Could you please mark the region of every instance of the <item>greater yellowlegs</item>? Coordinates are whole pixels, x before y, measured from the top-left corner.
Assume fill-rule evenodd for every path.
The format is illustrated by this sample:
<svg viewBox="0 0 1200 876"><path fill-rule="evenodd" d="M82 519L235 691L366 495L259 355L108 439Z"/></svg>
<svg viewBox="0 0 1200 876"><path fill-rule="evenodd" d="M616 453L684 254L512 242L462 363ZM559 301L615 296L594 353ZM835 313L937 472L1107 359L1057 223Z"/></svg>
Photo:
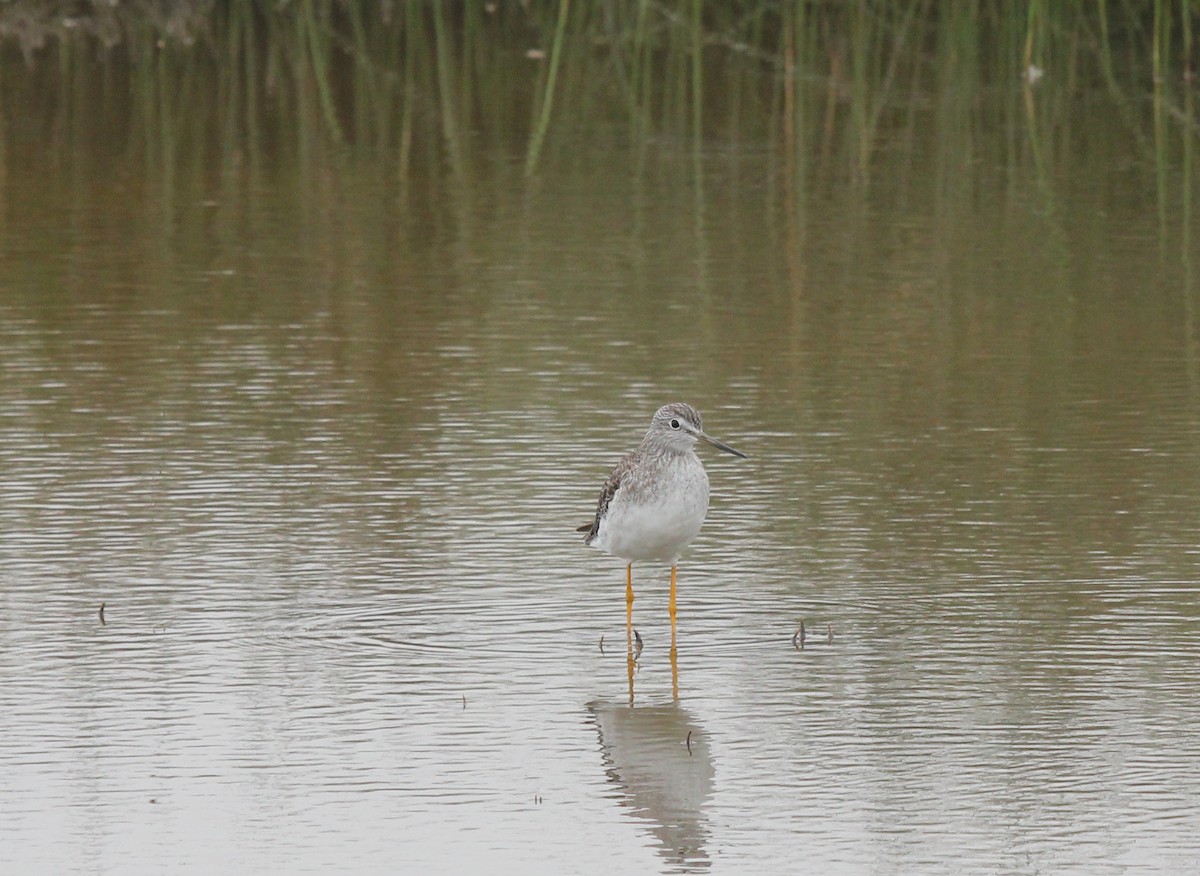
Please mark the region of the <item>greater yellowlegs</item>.
<svg viewBox="0 0 1200 876"><path fill-rule="evenodd" d="M627 620L631 618L633 600L632 569L633 562L670 562L671 568L668 611L673 629L675 625L677 562L684 549L698 534L708 510L709 482L705 469L693 448L699 440L743 459L746 455L704 433L700 414L689 404L675 403L661 407L654 415L650 427L640 445L620 461L602 488L594 521L578 529L586 534L583 541L627 562Z"/></svg>

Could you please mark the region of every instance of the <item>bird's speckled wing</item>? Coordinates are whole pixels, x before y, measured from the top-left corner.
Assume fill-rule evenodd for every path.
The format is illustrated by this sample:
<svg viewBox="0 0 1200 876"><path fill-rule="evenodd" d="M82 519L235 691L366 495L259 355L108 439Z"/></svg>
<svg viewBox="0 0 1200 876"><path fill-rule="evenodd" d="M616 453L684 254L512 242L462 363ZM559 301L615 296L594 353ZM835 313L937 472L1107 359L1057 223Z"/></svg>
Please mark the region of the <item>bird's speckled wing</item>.
<svg viewBox="0 0 1200 876"><path fill-rule="evenodd" d="M627 454L614 469L603 486L597 506L596 516L592 522L577 528L578 532L585 532L584 543L590 545L598 533L601 521L604 517L613 498L626 476L638 463L640 451L634 450Z"/></svg>

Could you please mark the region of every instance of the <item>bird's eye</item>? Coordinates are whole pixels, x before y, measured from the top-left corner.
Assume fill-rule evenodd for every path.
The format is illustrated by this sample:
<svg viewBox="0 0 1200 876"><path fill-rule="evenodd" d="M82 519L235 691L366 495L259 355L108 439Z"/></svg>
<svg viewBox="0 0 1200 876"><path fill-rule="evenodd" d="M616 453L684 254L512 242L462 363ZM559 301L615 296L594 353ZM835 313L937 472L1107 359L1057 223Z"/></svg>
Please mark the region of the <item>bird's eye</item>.
<svg viewBox="0 0 1200 876"><path fill-rule="evenodd" d="M671 419L670 424L671 428L677 430L680 428L680 421L677 419Z"/></svg>

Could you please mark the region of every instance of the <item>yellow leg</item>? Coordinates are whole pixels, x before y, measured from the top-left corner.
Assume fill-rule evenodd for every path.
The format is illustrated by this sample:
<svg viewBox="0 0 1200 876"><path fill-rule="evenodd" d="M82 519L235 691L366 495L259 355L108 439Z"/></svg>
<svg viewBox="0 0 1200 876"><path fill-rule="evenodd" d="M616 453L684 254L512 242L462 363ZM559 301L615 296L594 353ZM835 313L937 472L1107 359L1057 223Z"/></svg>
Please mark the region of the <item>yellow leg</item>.
<svg viewBox="0 0 1200 876"><path fill-rule="evenodd" d="M634 599L632 584L632 564L627 565L627 587L626 591L627 609L627 668L629 705L632 706L634 702L634 679L635 661L632 624L632 606Z"/></svg>
<svg viewBox="0 0 1200 876"><path fill-rule="evenodd" d="M671 570L670 581L669 602L668 609L672 627L674 629L676 621L676 606L677 572L676 566L672 565Z"/></svg>
<svg viewBox="0 0 1200 876"><path fill-rule="evenodd" d="M627 627L631 629L632 607L635 598L632 586L632 564L627 565L627 586L626 591L627 613Z"/></svg>
<svg viewBox="0 0 1200 876"><path fill-rule="evenodd" d="M673 699L678 700L678 675L676 641L676 612L677 570L674 564L671 568L668 610L671 624L671 642L669 654L672 676L672 689Z"/></svg>

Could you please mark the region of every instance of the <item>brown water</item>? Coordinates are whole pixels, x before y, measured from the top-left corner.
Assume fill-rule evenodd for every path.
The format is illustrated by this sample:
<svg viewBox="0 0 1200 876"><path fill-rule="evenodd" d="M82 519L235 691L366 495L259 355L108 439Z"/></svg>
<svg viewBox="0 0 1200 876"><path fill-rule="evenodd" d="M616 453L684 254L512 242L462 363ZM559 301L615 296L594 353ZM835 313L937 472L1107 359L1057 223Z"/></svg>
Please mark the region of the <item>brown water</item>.
<svg viewBox="0 0 1200 876"><path fill-rule="evenodd" d="M883 155L868 194L832 180L795 205L771 152L658 144L639 154L597 149L526 181L519 156L495 149L463 180L426 174L403 186L362 156L175 180L111 155L68 168L36 153L10 156L0 224L0 802L5 872L640 872L1191 873L1200 868L1200 548L1200 360L1194 314L1196 242L1156 208L1154 169L1138 156L1080 155L1049 181L1029 167L964 167ZM628 703L622 564L583 549L574 527L590 518L601 481L663 402L692 401L710 430L750 456L705 455L714 491L708 524L680 567L679 700L673 699L664 568L638 568L635 623L644 641ZM803 651L792 640L802 617L810 634Z"/></svg>

